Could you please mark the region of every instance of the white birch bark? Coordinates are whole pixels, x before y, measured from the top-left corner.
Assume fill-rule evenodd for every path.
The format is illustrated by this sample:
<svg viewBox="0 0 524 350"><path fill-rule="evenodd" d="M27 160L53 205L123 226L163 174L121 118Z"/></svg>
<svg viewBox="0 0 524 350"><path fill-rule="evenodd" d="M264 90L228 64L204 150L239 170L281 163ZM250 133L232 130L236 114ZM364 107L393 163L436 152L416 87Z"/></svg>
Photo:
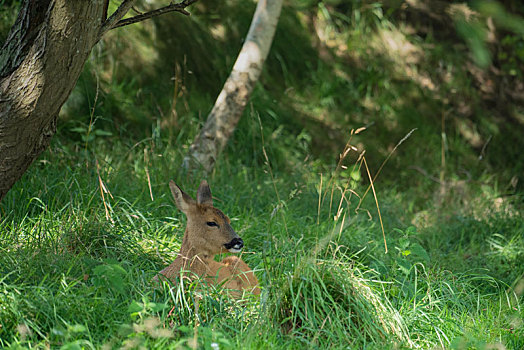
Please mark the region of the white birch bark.
<svg viewBox="0 0 524 350"><path fill-rule="evenodd" d="M283 0L259 0L246 38L233 68L206 121L199 134L195 139L184 159L183 168L191 170L201 167L208 173L213 169L217 158L235 129L263 68L263 64L269 52L280 14Z"/></svg>

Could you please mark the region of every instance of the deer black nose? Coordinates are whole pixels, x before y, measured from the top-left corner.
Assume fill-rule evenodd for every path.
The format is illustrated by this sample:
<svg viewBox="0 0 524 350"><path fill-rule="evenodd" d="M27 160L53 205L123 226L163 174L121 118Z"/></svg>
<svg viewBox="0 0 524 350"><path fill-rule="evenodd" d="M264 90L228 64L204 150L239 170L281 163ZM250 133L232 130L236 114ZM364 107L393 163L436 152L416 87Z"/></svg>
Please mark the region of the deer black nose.
<svg viewBox="0 0 524 350"><path fill-rule="evenodd" d="M224 245L226 248L227 249L232 252L238 252L243 248L244 244L242 239L240 238L234 238L234 239Z"/></svg>

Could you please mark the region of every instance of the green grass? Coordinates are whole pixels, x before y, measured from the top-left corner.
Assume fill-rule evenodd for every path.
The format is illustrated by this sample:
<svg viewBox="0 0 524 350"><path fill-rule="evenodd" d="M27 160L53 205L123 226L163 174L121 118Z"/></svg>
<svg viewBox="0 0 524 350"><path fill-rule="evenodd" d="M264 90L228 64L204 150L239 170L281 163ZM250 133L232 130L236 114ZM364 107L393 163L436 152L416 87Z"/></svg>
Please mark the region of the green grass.
<svg viewBox="0 0 524 350"><path fill-rule="evenodd" d="M357 196L343 202L338 218L332 219L340 199L339 187L352 179L346 172L334 172L333 182L323 176L324 202L318 210L320 179L309 161L292 174L264 165L260 168L247 168L239 161L222 159L218 170L209 178L217 205L232 218L233 225L247 243L243 258L256 270L263 289L260 299L235 302L216 291L187 286L154 290L149 279L173 259L180 245L185 219L170 201L167 181L173 177L192 195L200 179L188 177L179 171L180 155L165 138L159 146L149 139L131 147L117 141L107 144L101 135L87 149L67 153L57 139L48 153L21 179L2 204L0 271L0 345L4 347L32 347L97 348L102 346L160 348L212 348L216 342L220 348L259 348L268 346L290 348L405 348L412 347L479 348L500 343L513 350L523 347L523 296L512 292L522 275L524 241L522 218L500 212L479 218L461 213L419 228L398 223L404 209L395 205L395 191L379 192L389 251L386 255L373 197L367 198L356 215ZM362 195L365 184L353 181L349 186ZM107 190L102 198L100 180ZM273 146L258 144L272 152ZM150 175L151 193L146 175Z"/></svg>
<svg viewBox="0 0 524 350"><path fill-rule="evenodd" d="M334 2L315 4L299 1L286 2L271 54L236 133L208 178L217 206L227 214L246 244L242 257L255 270L263 290L261 298L234 302L212 287L193 284L152 288L151 278L174 259L181 243L186 218L173 205L167 184L171 178L193 196L202 176L191 176L180 168L181 160L207 114L239 50L253 8L234 0L216 4L197 3L190 18L164 16L142 24L111 32L95 50L63 111L51 146L0 203L0 348L203 348L369 349L432 348L461 349L524 349L524 221L522 217L522 106L517 103L495 103L476 87L485 73L471 74L469 51L453 30L441 32L437 23L422 24L393 5ZM519 65L520 39L505 33L507 54L499 91L517 78L507 73ZM382 221L372 191L359 203L369 184L367 169L358 157L363 150L372 177L388 158L374 184ZM365 125L367 129L351 137L351 144L359 150L339 159L352 130ZM3 17L13 18L15 4L11 6ZM415 131L395 150L397 143L416 127ZM383 227L388 249L385 254Z"/></svg>

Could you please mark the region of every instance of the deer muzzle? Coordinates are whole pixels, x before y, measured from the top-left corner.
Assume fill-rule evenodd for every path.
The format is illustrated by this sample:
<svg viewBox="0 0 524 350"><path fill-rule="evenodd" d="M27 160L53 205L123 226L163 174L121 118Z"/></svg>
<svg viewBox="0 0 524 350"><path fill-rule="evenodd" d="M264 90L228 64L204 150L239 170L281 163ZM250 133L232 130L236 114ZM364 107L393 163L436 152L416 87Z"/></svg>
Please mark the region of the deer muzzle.
<svg viewBox="0 0 524 350"><path fill-rule="evenodd" d="M242 239L238 237L239 238L235 238L228 243L224 244L225 248L228 249L229 252L235 253L239 253L243 247L244 245L243 241Z"/></svg>

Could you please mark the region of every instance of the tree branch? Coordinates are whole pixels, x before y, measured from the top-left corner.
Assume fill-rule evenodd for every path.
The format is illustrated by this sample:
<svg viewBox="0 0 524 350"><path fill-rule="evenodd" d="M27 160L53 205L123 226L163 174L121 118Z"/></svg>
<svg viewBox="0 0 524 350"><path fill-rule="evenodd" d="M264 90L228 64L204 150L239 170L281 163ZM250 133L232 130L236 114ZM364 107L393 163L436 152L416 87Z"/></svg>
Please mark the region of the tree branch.
<svg viewBox="0 0 524 350"><path fill-rule="evenodd" d="M109 0L105 0L104 5L104 7L102 17L102 24L106 21L107 17L109 2Z"/></svg>
<svg viewBox="0 0 524 350"><path fill-rule="evenodd" d="M100 39L106 32L112 29L117 22L121 20L134 4L135 0L123 0L119 7L117 9L102 25L100 29L98 38Z"/></svg>
<svg viewBox="0 0 524 350"><path fill-rule="evenodd" d="M150 18L164 14L170 12L178 12L188 16L191 14L185 10L186 7L196 2L198 0L184 0L179 3L172 3L166 6L149 12L143 13L133 17L124 19L117 22L111 29L119 28L120 27L143 21Z"/></svg>

